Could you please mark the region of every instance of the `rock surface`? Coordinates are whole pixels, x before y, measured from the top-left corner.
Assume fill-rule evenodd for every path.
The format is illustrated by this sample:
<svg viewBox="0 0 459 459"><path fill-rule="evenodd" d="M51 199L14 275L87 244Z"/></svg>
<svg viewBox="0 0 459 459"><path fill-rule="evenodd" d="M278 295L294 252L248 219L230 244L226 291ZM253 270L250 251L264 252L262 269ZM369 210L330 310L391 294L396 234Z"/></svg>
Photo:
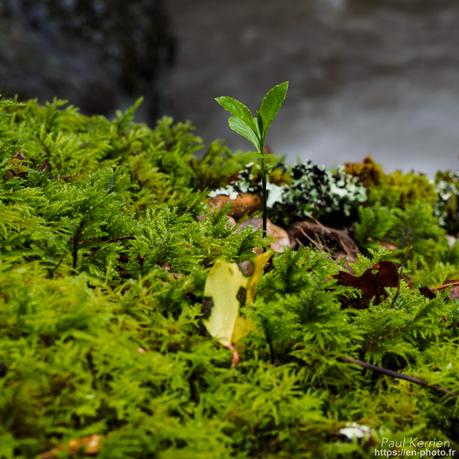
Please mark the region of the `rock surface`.
<svg viewBox="0 0 459 459"><path fill-rule="evenodd" d="M273 241L271 244L271 249L277 253L281 253L291 246L290 238L287 232L282 228L273 224L268 218L267 225L267 236L273 239ZM262 218L252 218L241 223L238 227L238 231L251 227L257 230L262 230Z"/></svg>

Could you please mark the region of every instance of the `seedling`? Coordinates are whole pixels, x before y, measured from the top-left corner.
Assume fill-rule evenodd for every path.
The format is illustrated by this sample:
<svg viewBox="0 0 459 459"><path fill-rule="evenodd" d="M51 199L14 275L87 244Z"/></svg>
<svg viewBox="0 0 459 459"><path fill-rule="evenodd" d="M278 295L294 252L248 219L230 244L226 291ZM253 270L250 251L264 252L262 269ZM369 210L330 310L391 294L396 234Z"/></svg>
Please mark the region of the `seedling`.
<svg viewBox="0 0 459 459"><path fill-rule="evenodd" d="M280 109L286 97L288 86L288 80L271 88L265 95L262 101L259 109L254 116L249 108L242 102L234 98L226 96L218 97L215 100L221 107L232 115L228 120L228 124L231 130L248 140L255 148L259 155L261 166L262 194L263 211L262 212L262 226L263 236L266 237L267 223L267 179L266 160L264 152L264 146L267 133L272 123Z"/></svg>

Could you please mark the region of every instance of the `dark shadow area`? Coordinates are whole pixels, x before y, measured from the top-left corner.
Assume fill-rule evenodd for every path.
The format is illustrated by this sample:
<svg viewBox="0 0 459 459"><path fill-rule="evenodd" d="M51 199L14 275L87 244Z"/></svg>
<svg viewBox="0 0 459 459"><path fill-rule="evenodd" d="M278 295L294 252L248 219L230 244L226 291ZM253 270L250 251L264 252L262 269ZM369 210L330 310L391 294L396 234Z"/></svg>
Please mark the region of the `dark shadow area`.
<svg viewBox="0 0 459 459"><path fill-rule="evenodd" d="M160 0L136 0L127 2L123 0L5 0L0 3L0 93L11 96L17 93L21 99L36 98L42 101L49 100L55 97L67 99L87 113L111 114L115 109L125 107L141 96L145 98L142 110L142 118L153 121L160 115L170 111L170 93L165 81L174 57L174 41L171 36L168 19Z"/></svg>

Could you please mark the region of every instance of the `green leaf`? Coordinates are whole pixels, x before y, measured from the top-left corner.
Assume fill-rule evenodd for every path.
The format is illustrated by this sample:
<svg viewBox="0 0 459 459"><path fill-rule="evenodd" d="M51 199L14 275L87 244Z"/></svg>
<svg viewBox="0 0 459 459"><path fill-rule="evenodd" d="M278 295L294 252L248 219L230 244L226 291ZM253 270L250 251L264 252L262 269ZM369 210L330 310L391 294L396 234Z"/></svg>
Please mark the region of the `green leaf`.
<svg viewBox="0 0 459 459"><path fill-rule="evenodd" d="M246 163L255 162L260 160L263 159L263 154L258 152L259 151L254 151L244 154L244 160Z"/></svg>
<svg viewBox="0 0 459 459"><path fill-rule="evenodd" d="M257 150L260 148L260 139L251 127L243 120L239 118L233 116L228 119L228 124L231 130L232 130L249 141Z"/></svg>
<svg viewBox="0 0 459 459"><path fill-rule="evenodd" d="M266 132L264 128L264 124L263 119L260 112L258 111L257 110L257 115L254 119L254 121L256 124L258 128L259 136L263 141L266 135Z"/></svg>
<svg viewBox="0 0 459 459"><path fill-rule="evenodd" d="M253 121L252 114L250 110L245 104L234 98L227 96L216 97L215 99L218 104L225 110L232 114L234 117L239 118L243 121L256 133L256 125Z"/></svg>
<svg viewBox="0 0 459 459"><path fill-rule="evenodd" d="M270 89L263 99L261 106L259 111L263 120L263 125L265 134L267 132L272 122L276 116L280 109L286 97L287 92L288 88L288 81L284 82L276 85Z"/></svg>

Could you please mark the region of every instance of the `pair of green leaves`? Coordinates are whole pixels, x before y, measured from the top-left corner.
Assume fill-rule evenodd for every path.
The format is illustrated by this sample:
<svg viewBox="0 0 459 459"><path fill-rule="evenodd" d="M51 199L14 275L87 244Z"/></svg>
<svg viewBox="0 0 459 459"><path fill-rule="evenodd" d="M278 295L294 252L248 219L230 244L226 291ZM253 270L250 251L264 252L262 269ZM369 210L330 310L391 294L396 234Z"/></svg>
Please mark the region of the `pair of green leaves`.
<svg viewBox="0 0 459 459"><path fill-rule="evenodd" d="M263 153L263 147L267 132L285 100L288 89L288 82L286 81L276 85L267 92L263 99L260 107L255 117L245 104L234 98L227 96L222 96L215 99L218 104L232 115L228 120L229 128L246 139L255 147L258 152Z"/></svg>

